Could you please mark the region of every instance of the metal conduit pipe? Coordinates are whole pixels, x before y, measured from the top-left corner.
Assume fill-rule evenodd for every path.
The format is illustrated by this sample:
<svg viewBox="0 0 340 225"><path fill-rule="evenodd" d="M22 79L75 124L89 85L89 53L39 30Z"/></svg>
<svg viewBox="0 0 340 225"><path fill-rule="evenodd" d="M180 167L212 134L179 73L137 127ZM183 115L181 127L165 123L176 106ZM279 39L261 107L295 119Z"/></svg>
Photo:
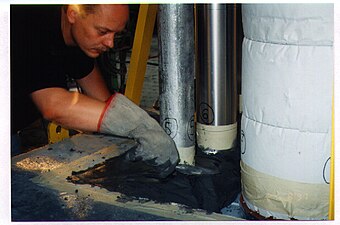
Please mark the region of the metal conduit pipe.
<svg viewBox="0 0 340 225"><path fill-rule="evenodd" d="M194 54L195 50L194 39L194 8L193 4L160 4L158 14L158 29L159 51L160 96L160 122L165 131L172 137L176 144L180 158L180 164L184 164L193 165L195 152L195 139L194 116L195 107L194 92L195 58Z"/></svg>
<svg viewBox="0 0 340 225"><path fill-rule="evenodd" d="M210 151L225 150L233 148L236 142L237 130L237 78L238 66L237 61L238 57L237 44L238 37L237 32L237 12L235 4L198 4L196 7L196 24L197 40L198 44L196 45L197 61L196 75L197 95L196 105L197 117L197 143L200 148Z"/></svg>

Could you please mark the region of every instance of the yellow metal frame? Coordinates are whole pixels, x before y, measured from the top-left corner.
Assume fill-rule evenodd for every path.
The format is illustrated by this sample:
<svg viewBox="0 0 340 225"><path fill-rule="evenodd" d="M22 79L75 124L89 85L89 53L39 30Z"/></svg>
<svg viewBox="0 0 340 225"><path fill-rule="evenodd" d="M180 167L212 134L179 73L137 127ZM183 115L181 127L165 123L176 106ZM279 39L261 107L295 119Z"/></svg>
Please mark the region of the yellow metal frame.
<svg viewBox="0 0 340 225"><path fill-rule="evenodd" d="M142 91L146 68L148 58L151 44L153 31L155 23L158 6L157 4L141 4L139 10L139 11L132 52L129 68L125 92L125 96L127 97L136 104L139 105Z"/></svg>
<svg viewBox="0 0 340 225"><path fill-rule="evenodd" d="M329 208L328 219L330 220L334 220L334 160L335 155L334 152L335 143L334 136L334 113L334 86L333 88L332 107L332 129L331 148L331 154L330 163L331 161L330 168L330 191L329 204Z"/></svg>
<svg viewBox="0 0 340 225"><path fill-rule="evenodd" d="M70 137L69 132L69 130L64 128L57 124L53 122L50 122L48 125L48 140L49 144L52 144L63 140Z"/></svg>

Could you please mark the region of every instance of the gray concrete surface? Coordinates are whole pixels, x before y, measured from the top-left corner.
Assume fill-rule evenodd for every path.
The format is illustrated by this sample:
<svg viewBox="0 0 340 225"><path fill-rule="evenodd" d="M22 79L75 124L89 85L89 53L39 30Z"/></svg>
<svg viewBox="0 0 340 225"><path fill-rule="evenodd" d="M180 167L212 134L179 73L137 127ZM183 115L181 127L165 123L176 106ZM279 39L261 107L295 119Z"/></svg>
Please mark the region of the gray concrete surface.
<svg viewBox="0 0 340 225"><path fill-rule="evenodd" d="M207 214L204 210L188 209L187 207L172 203L166 203L160 204L149 200L130 198L119 193L115 192L110 192L105 189L88 185L77 185L67 181L67 177L71 175L73 171L80 171L101 163L111 157L117 156L132 148L135 144L132 140L110 136L79 134L63 141L36 149L30 152L19 155L12 158L12 170L11 174L12 196L12 221L150 221L193 220L208 221L241 220L238 218L217 213Z"/></svg>

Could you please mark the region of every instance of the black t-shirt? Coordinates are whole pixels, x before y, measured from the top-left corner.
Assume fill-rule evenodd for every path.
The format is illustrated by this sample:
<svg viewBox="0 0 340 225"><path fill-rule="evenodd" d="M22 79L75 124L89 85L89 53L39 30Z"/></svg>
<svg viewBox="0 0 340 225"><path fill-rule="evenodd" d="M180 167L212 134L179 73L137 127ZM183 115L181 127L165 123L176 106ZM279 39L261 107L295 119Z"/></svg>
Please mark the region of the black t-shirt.
<svg viewBox="0 0 340 225"><path fill-rule="evenodd" d="M39 117L39 113L32 101L30 97L30 93L42 89L52 87L56 87L67 88L66 83L67 77L76 79L83 78L91 72L94 66L94 60L83 53L80 48L66 46L64 42L61 30L61 6L45 5L45 6L12 5L10 9L10 27L11 75L11 131L12 133L26 126Z"/></svg>

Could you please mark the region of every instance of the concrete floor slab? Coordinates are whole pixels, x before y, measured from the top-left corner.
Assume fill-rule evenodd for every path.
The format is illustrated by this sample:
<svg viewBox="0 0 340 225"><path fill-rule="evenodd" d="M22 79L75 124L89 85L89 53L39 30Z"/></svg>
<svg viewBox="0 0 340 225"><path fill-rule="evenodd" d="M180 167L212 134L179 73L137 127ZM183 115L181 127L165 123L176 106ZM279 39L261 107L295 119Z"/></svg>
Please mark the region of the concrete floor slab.
<svg viewBox="0 0 340 225"><path fill-rule="evenodd" d="M205 210L193 209L174 203L166 203L161 204L145 199L140 199L130 198L117 192L111 192L103 188L95 187L88 185L78 185L68 182L66 178L72 174L72 171L78 171L85 170L93 166L101 163L108 159L119 155L134 147L135 143L130 139L101 135L78 134L61 142L39 148L27 153L12 157L12 221L76 221L80 220L101 221L143 221L148 220L167 221L176 220L209 221L242 220L239 218L216 213L207 214Z"/></svg>

